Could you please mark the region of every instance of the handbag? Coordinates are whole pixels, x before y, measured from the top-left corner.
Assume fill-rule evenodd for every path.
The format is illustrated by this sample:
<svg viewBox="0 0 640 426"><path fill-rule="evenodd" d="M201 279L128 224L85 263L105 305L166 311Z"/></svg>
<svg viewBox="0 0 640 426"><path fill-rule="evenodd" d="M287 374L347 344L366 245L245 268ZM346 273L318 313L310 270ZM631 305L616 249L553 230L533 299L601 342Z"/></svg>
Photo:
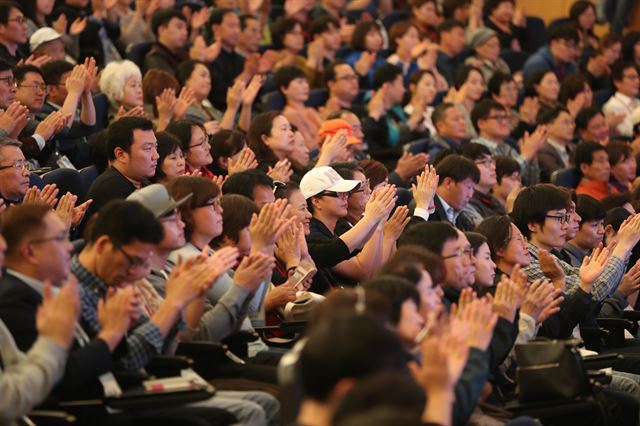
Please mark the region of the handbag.
<svg viewBox="0 0 640 426"><path fill-rule="evenodd" d="M575 339L571 340L533 340L525 344L516 345L515 349L518 366L517 370L518 382L518 398L520 402L530 402L573 399L579 396L591 394L592 390L582 359L577 348L581 340Z"/></svg>

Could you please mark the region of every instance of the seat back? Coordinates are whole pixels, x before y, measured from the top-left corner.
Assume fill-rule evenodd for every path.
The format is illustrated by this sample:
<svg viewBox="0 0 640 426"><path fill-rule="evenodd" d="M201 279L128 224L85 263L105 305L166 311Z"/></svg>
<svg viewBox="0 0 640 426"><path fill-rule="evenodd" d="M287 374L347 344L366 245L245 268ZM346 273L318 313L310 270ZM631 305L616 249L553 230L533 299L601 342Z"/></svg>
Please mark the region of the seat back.
<svg viewBox="0 0 640 426"><path fill-rule="evenodd" d="M142 69L144 65L144 59L147 54L151 49L153 42L143 42L131 45L127 49L126 55L128 59L132 61Z"/></svg>
<svg viewBox="0 0 640 426"><path fill-rule="evenodd" d="M423 138L411 142L403 146L404 152L409 153L415 155L415 154L424 153L428 152L428 150L431 140L428 138ZM433 161L433 159L430 160Z"/></svg>
<svg viewBox="0 0 640 426"><path fill-rule="evenodd" d="M407 9L401 9L399 10L394 10L387 14L382 20L385 29L389 30L394 23L406 20L410 18L410 11Z"/></svg>
<svg viewBox="0 0 640 426"><path fill-rule="evenodd" d="M42 178L38 175L37 174L32 172L29 177L29 185L30 187L35 186L40 189L42 189L45 185Z"/></svg>
<svg viewBox="0 0 640 426"><path fill-rule="evenodd" d="M611 89L606 88L604 89L600 89L594 92L593 95L593 104L599 108L602 108L604 105L614 93Z"/></svg>
<svg viewBox="0 0 640 426"><path fill-rule="evenodd" d="M59 197L69 192L78 197L78 203L84 202L84 200L86 193L82 184L80 174L77 170L64 168L59 168L46 173L42 177L42 179L45 184L56 184L59 190Z"/></svg>
<svg viewBox="0 0 640 426"><path fill-rule="evenodd" d="M85 194L87 194L92 184L98 176L99 172L96 166L92 165L84 168L79 171L80 176L83 187Z"/></svg>
<svg viewBox="0 0 640 426"><path fill-rule="evenodd" d="M274 91L266 94L262 96L261 101L262 102L264 111L282 110L285 105L285 99L283 95L278 91Z"/></svg>

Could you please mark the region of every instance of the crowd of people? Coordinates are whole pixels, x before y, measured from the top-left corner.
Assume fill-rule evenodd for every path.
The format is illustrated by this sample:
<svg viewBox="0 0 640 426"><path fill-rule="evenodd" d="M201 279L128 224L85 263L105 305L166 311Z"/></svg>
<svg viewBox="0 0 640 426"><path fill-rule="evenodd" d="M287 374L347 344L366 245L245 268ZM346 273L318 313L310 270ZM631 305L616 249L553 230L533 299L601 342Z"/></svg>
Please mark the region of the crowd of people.
<svg viewBox="0 0 640 426"><path fill-rule="evenodd" d="M79 424L104 425L459 425L538 425L545 416L512 409L524 390L516 348L534 341L591 338L603 319L632 319L640 286L640 181L637 166L640 150L640 33L625 30L631 1L573 1L569 13L545 24L511 0L0 0L0 417L0 424L28 424L42 412L66 412ZM640 336L627 332L621 342L600 338L599 352L621 354L587 394L588 401L551 424L638 425L640 418ZM159 403L150 408L112 409L112 399L136 391L158 364L186 354L197 358L191 369L175 372L213 384L216 390L196 401ZM578 360L597 353L580 347ZM612 32L594 31L607 19Z"/></svg>

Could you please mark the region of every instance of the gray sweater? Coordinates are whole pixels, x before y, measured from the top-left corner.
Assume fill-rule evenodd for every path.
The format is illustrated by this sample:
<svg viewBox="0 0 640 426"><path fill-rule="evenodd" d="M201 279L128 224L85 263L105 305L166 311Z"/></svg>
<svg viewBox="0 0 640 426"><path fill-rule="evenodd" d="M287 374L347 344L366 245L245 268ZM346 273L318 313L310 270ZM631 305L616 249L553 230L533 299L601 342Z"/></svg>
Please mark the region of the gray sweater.
<svg viewBox="0 0 640 426"><path fill-rule="evenodd" d="M26 414L33 407L41 402L47 397L54 385L61 377L64 371L67 353L58 345L48 338L40 336L26 354L19 351L10 333L2 321L0 319L0 355L5 369L0 369L0 425L11 425L21 416Z"/></svg>

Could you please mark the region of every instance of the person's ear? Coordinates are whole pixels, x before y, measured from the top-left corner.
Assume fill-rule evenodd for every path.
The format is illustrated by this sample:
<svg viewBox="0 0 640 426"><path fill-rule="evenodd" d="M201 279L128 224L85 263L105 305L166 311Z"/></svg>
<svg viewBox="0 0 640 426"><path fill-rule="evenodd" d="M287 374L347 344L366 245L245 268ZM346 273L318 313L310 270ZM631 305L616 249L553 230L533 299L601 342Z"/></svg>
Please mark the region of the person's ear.
<svg viewBox="0 0 640 426"><path fill-rule="evenodd" d="M21 246L19 250L20 256L23 260L30 264L37 263L35 258L33 256L34 252L33 251L33 246L27 242L23 242L25 243Z"/></svg>
<svg viewBox="0 0 640 426"><path fill-rule="evenodd" d="M319 197L312 197L311 199L311 203L313 207L313 210L316 211L321 210Z"/></svg>
<svg viewBox="0 0 640 426"><path fill-rule="evenodd" d="M611 224L607 224L604 230L605 236L605 241L609 244L612 239L616 236L616 232Z"/></svg>
<svg viewBox="0 0 640 426"><path fill-rule="evenodd" d="M103 255L107 250L112 249L113 249L114 245L113 243L107 235L101 235L93 244L94 249L97 255Z"/></svg>
<svg viewBox="0 0 640 426"><path fill-rule="evenodd" d="M541 224L530 222L527 226L529 230L531 233L532 234L538 233L540 230L542 225Z"/></svg>
<svg viewBox="0 0 640 426"><path fill-rule="evenodd" d="M124 162L128 160L129 156L129 155L125 150L120 147L116 147L114 150L114 154L116 162L117 161L122 161Z"/></svg>
<svg viewBox="0 0 640 426"><path fill-rule="evenodd" d="M348 377L339 380L335 385L331 391L329 397L330 401L339 401L343 400L345 395L351 390L356 383L355 379Z"/></svg>
<svg viewBox="0 0 640 426"><path fill-rule="evenodd" d="M579 167L580 171L583 176L585 176L587 172L590 165L586 163L581 163Z"/></svg>
<svg viewBox="0 0 640 426"><path fill-rule="evenodd" d="M219 157L218 162L220 167L224 169L228 169L229 162L230 158L228 157Z"/></svg>

